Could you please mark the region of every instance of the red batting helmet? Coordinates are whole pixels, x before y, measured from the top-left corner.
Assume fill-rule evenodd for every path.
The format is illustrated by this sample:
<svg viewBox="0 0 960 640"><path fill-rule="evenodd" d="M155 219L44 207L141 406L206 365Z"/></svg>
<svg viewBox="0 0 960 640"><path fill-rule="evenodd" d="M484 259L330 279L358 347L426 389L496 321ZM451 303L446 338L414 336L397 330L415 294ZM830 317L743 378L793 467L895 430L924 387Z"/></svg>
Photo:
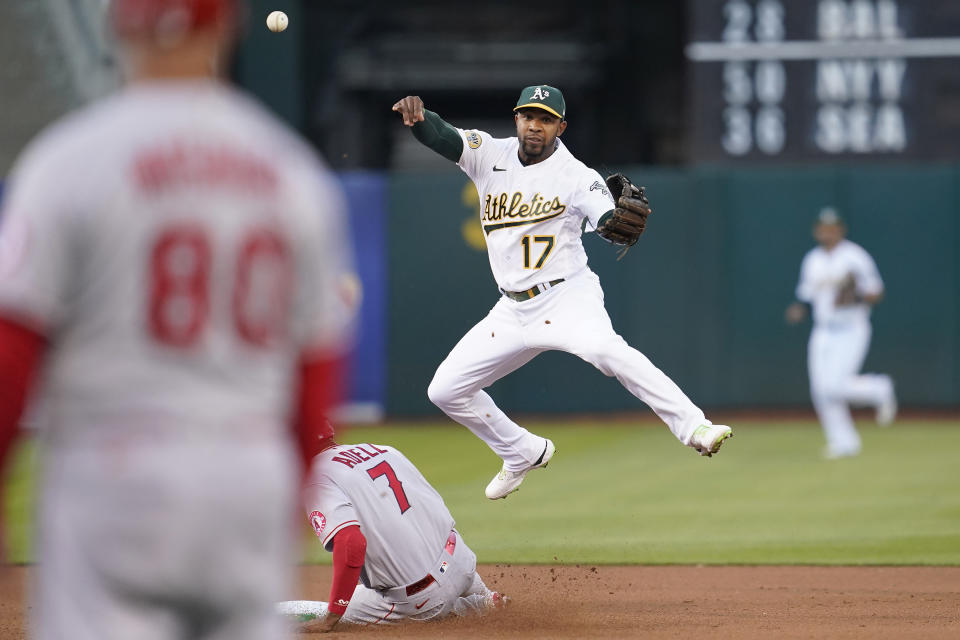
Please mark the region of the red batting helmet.
<svg viewBox="0 0 960 640"><path fill-rule="evenodd" d="M120 36L136 36L174 31L184 32L212 25L226 19L233 19L237 12L238 0L112 0L110 10L110 22L115 33Z"/></svg>

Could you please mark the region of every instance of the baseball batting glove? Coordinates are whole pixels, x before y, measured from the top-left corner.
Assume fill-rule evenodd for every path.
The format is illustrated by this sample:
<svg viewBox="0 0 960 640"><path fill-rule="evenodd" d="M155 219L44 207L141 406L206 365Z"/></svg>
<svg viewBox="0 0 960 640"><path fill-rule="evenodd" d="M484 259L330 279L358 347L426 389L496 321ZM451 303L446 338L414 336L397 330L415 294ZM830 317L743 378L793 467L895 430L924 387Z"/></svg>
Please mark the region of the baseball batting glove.
<svg viewBox="0 0 960 640"><path fill-rule="evenodd" d="M646 220L651 211L643 187L636 187L624 174L616 173L607 177L605 181L608 189L614 199L615 207L611 214L602 219L596 230L599 235L612 243L628 248L634 245L645 230Z"/></svg>

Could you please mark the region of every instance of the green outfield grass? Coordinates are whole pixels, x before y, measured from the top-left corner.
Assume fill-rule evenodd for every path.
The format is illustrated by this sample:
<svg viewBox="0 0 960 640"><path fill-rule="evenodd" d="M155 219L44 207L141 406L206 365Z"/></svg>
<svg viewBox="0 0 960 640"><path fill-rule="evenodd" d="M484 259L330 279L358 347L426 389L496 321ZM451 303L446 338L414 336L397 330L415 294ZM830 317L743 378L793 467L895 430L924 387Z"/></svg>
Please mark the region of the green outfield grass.
<svg viewBox="0 0 960 640"><path fill-rule="evenodd" d="M812 421L736 422L735 436L714 459L703 458L677 443L665 427L654 423L547 422L526 424L529 428L553 439L559 450L549 468L531 473L518 493L494 503L482 495L486 483L499 467L499 460L465 429L448 422L353 428L340 440L395 445L411 458L444 497L463 534L482 562L536 563L871 564L960 564L960 422L905 421L885 430L866 422L860 424L865 452L857 458L834 461L821 460L822 435ZM7 491L8 535L14 561L29 559L30 447L23 448ZM307 541L306 556L309 561L330 561L313 537Z"/></svg>

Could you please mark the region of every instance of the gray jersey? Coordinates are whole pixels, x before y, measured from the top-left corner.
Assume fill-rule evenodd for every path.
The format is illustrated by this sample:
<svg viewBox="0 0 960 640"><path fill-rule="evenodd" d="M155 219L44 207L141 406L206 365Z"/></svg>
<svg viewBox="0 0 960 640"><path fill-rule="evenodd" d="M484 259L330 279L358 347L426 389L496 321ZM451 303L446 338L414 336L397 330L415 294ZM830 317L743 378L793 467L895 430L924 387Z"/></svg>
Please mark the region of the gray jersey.
<svg viewBox="0 0 960 640"><path fill-rule="evenodd" d="M87 440L94 435L108 439L137 427L185 437L226 437L237 431L286 439L292 372L302 350L334 348L342 339L349 315L337 291L349 265L340 189L307 147L253 102L225 86L212 83L170 83L136 86L64 120L37 139L14 169L0 229L0 312L35 325L51 339L43 381L57 439Z"/></svg>
<svg viewBox="0 0 960 640"><path fill-rule="evenodd" d="M42 430L45 442L37 547L39 556L33 636L39 638L94 639L183 636L183 619L199 625L212 615L226 637L242 638L278 637L269 606L286 591L291 544L288 519L297 488L290 416L297 362L305 351L338 349L350 314L339 290L348 268L344 213L337 184L302 141L251 100L215 81L169 81L135 85L54 125L31 145L13 170L0 225L0 313L36 327L49 339L41 379L45 397Z"/></svg>
<svg viewBox="0 0 960 640"><path fill-rule="evenodd" d="M348 526L358 525L368 541L362 579L366 586L377 589L404 586L418 581L432 570L454 527L454 520L441 497L409 460L394 448L382 445L357 444L338 446L325 450L315 458L311 469L305 502L307 513L318 537L328 550L336 533Z"/></svg>

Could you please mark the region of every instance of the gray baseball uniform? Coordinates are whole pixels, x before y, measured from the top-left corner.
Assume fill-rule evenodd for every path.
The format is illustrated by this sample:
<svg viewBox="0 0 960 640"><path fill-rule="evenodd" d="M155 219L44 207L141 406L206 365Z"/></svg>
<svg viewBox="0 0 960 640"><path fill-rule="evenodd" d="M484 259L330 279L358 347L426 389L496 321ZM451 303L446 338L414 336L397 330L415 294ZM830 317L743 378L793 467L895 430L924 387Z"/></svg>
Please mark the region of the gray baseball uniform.
<svg viewBox="0 0 960 640"><path fill-rule="evenodd" d="M147 639L194 637L265 638L282 633L272 607L288 587L296 467L289 422L295 364L303 351L332 349L343 339L349 314L336 289L348 261L340 191L307 147L259 106L219 83L204 81L141 83L58 123L33 144L18 163L4 207L3 257L0 261L0 311L36 326L50 341L42 381L46 423L42 425L43 453L34 629L36 638Z"/></svg>
<svg viewBox="0 0 960 640"><path fill-rule="evenodd" d="M396 449L385 445L360 444L338 446L325 450L314 459L305 500L308 516L322 544L329 550L334 536L345 527L358 525L367 541L366 554L361 578L343 617L344 622L389 624L403 619L423 620L488 608L492 594L476 572L476 556L454 528L455 522L441 497L411 462Z"/></svg>

